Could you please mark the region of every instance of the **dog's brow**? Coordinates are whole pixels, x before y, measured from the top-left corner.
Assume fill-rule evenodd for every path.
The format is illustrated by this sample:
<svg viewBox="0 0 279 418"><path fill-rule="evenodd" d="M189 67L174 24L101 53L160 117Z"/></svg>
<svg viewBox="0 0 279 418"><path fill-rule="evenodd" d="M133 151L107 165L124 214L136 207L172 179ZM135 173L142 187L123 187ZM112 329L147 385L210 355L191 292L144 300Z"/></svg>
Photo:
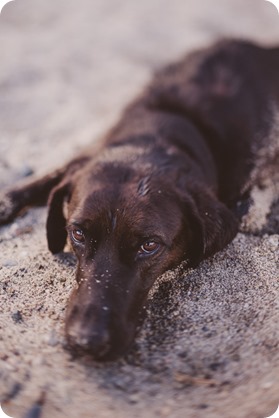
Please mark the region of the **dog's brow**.
<svg viewBox="0 0 279 418"><path fill-rule="evenodd" d="M75 226L81 228L89 228L92 223L92 221L85 219L71 219L73 220L69 220L69 222L67 224L67 228L72 227L70 226Z"/></svg>

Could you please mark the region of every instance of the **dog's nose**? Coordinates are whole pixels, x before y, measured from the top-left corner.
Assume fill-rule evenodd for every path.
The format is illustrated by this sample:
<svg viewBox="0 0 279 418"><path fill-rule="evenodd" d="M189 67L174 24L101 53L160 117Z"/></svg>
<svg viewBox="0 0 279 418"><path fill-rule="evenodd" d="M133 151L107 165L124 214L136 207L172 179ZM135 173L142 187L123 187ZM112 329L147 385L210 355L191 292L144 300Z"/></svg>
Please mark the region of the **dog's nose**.
<svg viewBox="0 0 279 418"><path fill-rule="evenodd" d="M74 329L68 330L67 337L69 344L72 349L78 353L86 353L91 355L97 360L104 359L111 349L110 336L108 332L104 329L97 332L92 332L86 333L85 330L80 330L73 328Z"/></svg>

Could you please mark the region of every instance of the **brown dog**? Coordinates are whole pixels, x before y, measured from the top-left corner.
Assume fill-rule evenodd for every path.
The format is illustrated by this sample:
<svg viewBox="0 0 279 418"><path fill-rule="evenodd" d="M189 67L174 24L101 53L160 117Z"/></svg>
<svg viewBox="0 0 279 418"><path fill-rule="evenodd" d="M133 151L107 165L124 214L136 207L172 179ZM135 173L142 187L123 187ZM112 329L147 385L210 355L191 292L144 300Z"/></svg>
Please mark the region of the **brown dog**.
<svg viewBox="0 0 279 418"><path fill-rule="evenodd" d="M120 121L99 144L56 172L8 191L3 195L0 207L0 222L4 223L12 220L24 206L41 204L48 198L47 238L50 251L56 253L63 250L68 235L78 260L77 277L78 286L70 298L66 320L66 335L70 346L79 352L89 352L97 360L112 359L125 352L133 340L149 290L157 277L167 270L176 266L183 260L187 260L189 266L196 266L200 261L225 247L234 237L238 229L238 221L234 209L237 202L247 190L246 183L252 168L258 138L266 136L272 127L271 110L279 99L279 48L264 49L245 42L224 41L208 49L196 52L159 72L140 97L126 109Z"/></svg>

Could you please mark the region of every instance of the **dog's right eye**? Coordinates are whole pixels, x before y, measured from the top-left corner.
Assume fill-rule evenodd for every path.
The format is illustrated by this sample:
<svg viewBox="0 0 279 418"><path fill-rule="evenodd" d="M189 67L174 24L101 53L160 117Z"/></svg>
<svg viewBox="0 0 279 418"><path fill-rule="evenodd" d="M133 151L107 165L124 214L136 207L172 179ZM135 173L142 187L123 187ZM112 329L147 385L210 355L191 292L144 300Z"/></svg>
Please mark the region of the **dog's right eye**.
<svg viewBox="0 0 279 418"><path fill-rule="evenodd" d="M72 233L72 236L74 240L75 241L79 243L83 243L85 241L85 237L83 231L81 229L75 228L74 228L71 233Z"/></svg>

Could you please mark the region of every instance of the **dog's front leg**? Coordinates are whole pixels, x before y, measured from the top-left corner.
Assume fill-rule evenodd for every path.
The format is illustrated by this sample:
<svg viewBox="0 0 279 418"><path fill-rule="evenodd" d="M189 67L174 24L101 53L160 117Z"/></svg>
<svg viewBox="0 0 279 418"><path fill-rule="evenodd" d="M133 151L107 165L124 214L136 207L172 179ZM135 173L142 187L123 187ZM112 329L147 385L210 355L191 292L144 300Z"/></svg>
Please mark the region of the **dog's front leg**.
<svg viewBox="0 0 279 418"><path fill-rule="evenodd" d="M49 174L41 178L25 181L15 186L5 190L0 193L0 224L4 224L12 221L19 213L23 209L29 206L33 206L42 205L46 203L49 194L52 188L60 181L63 176L65 171L64 169L54 171L52 174Z"/></svg>

